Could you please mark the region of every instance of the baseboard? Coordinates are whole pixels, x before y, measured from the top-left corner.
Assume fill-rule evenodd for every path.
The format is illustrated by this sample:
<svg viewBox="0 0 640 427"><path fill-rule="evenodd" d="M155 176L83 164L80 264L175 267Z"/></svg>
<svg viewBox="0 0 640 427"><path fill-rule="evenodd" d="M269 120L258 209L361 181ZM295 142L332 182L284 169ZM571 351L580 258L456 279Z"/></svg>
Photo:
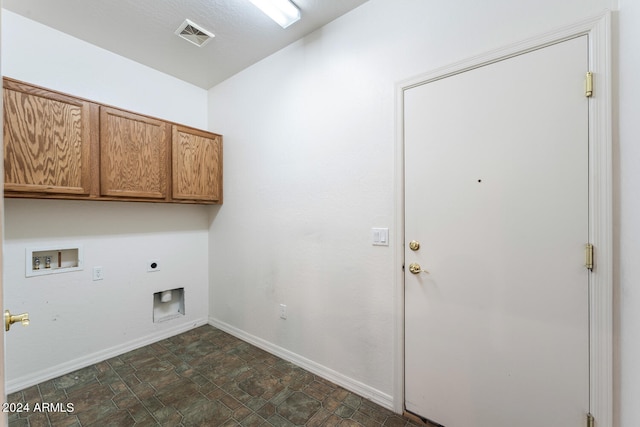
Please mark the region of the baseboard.
<svg viewBox="0 0 640 427"><path fill-rule="evenodd" d="M206 318L202 318L175 326L140 338L75 359L66 362L31 374L7 381L5 385L6 393L9 394L75 371L136 349L185 332L208 323Z"/></svg>
<svg viewBox="0 0 640 427"><path fill-rule="evenodd" d="M242 340L311 372L336 384L389 410L394 411L393 397L369 386L306 358L246 332L214 318L210 317L209 324Z"/></svg>

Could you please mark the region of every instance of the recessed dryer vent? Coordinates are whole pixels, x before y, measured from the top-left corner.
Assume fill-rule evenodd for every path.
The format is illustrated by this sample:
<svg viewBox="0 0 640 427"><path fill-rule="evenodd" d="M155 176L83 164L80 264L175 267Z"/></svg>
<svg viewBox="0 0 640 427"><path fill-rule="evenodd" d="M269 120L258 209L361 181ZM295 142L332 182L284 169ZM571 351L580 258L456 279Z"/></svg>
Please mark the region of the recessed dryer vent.
<svg viewBox="0 0 640 427"><path fill-rule="evenodd" d="M178 288L176 289L168 290L154 293L153 298L153 322L156 323L165 321L184 316L185 315L184 298L184 288Z"/></svg>
<svg viewBox="0 0 640 427"><path fill-rule="evenodd" d="M194 44L199 47L201 47L208 43L215 35L211 32L203 28L198 25L187 19L186 19L175 32L175 34L184 39Z"/></svg>

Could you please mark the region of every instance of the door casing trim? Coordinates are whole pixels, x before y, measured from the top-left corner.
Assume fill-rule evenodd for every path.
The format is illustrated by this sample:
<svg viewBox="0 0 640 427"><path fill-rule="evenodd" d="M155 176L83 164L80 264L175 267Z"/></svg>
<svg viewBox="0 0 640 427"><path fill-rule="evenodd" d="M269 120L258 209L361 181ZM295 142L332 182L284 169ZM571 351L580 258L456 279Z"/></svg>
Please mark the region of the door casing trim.
<svg viewBox="0 0 640 427"><path fill-rule="evenodd" d="M395 412L403 413L405 406L404 383L404 250L404 135L403 131L404 113L404 90L434 81L583 35L588 35L588 63L594 77L594 93L589 102L589 237L596 250L596 265L589 279L589 366L590 384L589 409L600 427L612 427L613 423L613 213L612 129L611 12L607 10L600 14L550 32L404 80L396 84L394 184L395 188L394 233L395 280L394 303L394 365L393 404Z"/></svg>

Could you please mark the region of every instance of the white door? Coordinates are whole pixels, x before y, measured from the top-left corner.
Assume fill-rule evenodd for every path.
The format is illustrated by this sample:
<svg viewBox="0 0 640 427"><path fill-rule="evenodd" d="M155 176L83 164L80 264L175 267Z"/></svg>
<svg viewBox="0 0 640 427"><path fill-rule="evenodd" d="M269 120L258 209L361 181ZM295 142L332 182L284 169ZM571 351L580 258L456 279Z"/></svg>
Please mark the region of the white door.
<svg viewBox="0 0 640 427"><path fill-rule="evenodd" d="M4 316L3 293L3 256L4 238L3 234L4 228L4 197L3 192L4 184L3 175L4 173L2 168L0 168L1 173L0 176L0 308ZM5 380L4 369L5 365L4 360L4 337L0 341L0 398L2 403L7 403L5 389ZM8 426L8 414L3 412L0 415L0 427ZM3 164L4 150L0 150L0 164ZM3 146L2 133L0 133L0 145ZM2 97L0 97L0 110L2 110ZM0 126L2 123L2 118L0 118Z"/></svg>
<svg viewBox="0 0 640 427"><path fill-rule="evenodd" d="M4 307L3 302L3 256L4 238L3 234L4 228L4 199L3 190L4 184L3 175L4 173L2 168L0 168L1 173L0 176L0 308ZM4 337L0 341L0 394L1 402L3 403L7 402L5 390L4 369ZM3 412L0 414L0 427L8 426L8 414ZM0 150L0 164L3 164L4 150ZM3 146L2 133L0 133L0 146ZM0 110L2 110L2 97L0 97ZM2 128L2 118L0 118L0 128ZM1 313L4 313L3 308Z"/></svg>
<svg viewBox="0 0 640 427"><path fill-rule="evenodd" d="M4 186L4 173L2 165L4 164L4 150L0 150L0 308L4 307L3 302L3 255L2 251L4 246L4 238L3 234L4 228L4 196L3 192ZM4 367L4 337L0 342L0 396L2 403L6 402L5 392ZM0 416L0 427L2 427L8 424L8 417L6 413L2 413ZM0 132L0 146L4 148L3 139L3 132ZM0 111L3 111L3 97L0 96ZM0 129L3 129L3 115L0 115ZM1 11L0 13L0 21L1 19ZM0 1L0 7L2 2Z"/></svg>
<svg viewBox="0 0 640 427"><path fill-rule="evenodd" d="M589 406L588 323L588 271L584 265L584 247L588 240L588 104L583 85L587 68L588 40L583 36L408 89L404 92L405 179L405 409L447 427L584 427ZM429 272L410 273L409 264L416 263ZM421 244L417 251L408 247L412 239Z"/></svg>

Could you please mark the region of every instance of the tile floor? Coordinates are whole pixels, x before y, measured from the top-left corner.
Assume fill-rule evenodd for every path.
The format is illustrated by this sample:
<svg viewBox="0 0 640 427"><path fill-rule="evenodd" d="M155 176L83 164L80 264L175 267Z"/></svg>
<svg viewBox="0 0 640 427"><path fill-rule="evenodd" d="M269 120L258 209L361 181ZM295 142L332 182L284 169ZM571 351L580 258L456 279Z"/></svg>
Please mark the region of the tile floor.
<svg viewBox="0 0 640 427"><path fill-rule="evenodd" d="M210 326L203 326L193 330L9 395L7 401L11 403L29 403L31 411L9 414L9 426L171 426L222 426L382 426L405 427L418 425L307 371ZM63 412L69 403L73 404L73 411ZM43 403L52 403L46 411Z"/></svg>

